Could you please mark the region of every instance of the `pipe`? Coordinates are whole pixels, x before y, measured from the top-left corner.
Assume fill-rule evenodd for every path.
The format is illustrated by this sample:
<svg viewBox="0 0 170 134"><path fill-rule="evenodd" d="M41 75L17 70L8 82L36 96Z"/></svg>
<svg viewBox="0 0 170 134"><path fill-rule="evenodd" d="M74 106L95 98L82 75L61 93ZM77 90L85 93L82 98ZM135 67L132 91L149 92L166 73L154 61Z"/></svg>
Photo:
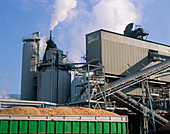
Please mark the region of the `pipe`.
<svg viewBox="0 0 170 134"><path fill-rule="evenodd" d="M50 40L52 40L52 30L50 30Z"/></svg>

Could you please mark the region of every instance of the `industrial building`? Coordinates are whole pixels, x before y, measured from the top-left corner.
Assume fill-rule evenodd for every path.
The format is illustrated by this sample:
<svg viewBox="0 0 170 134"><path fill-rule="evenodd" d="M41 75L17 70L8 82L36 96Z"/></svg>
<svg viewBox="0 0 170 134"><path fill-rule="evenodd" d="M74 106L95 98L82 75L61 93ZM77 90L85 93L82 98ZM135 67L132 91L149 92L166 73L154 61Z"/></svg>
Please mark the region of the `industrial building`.
<svg viewBox="0 0 170 134"><path fill-rule="evenodd" d="M62 50L58 49L56 45L52 39L52 32L51 30L50 38L47 42L47 45L44 56L43 55L43 59L40 63L40 52L39 45L40 37L40 33L33 33L31 38L24 38L23 41L24 42L23 51L22 73L21 94L21 99L23 100L27 100L46 101L61 104L68 102L68 98L70 97L70 87L71 75L67 66L68 65L61 65L64 64L63 58L67 57L66 56L63 52Z"/></svg>
<svg viewBox="0 0 170 134"><path fill-rule="evenodd" d="M60 104L76 105L94 108L101 108L112 111L126 114L133 113L137 113L140 117L138 124L140 125L141 133L156 132L156 126L168 123L168 116L170 112L169 94L170 80L169 70L170 64L169 55L170 57L170 47L167 45L143 39L150 34L140 27L134 30L133 29L133 23L131 23L125 28L124 35L101 29L86 35L86 63L69 63L64 61L64 59L67 55L63 54L63 51L58 49L52 38L52 32L49 40L47 42L47 47L42 61L40 63L39 50L39 42L40 38L39 33L34 33L31 38L22 39L24 43L23 50L22 79L21 94L21 99L26 100L30 100L47 101ZM71 71L74 71L74 78L71 83ZM164 117L160 116L164 113ZM135 125L133 122L131 125Z"/></svg>
<svg viewBox="0 0 170 134"><path fill-rule="evenodd" d="M170 54L170 47L166 45L158 43L140 39L128 37L123 35L104 30L100 30L95 32L91 33L86 36L86 47L87 63L93 59L98 59L100 64L105 67L105 72L106 82L108 83L120 78L133 74L147 68L155 65L169 58ZM153 96L160 96L163 95L160 92L165 89L163 88L167 88L169 87L170 77L168 70L164 70L161 74L155 75L149 78L149 82L152 86L152 90ZM141 96L142 94L142 90L138 89L138 85L134 91L135 87L131 87L132 89L126 89L126 93L128 93L128 95L137 95ZM168 93L165 91L163 94ZM169 96L169 94L166 95ZM159 92L158 90L159 87ZM156 90L155 92L153 91Z"/></svg>

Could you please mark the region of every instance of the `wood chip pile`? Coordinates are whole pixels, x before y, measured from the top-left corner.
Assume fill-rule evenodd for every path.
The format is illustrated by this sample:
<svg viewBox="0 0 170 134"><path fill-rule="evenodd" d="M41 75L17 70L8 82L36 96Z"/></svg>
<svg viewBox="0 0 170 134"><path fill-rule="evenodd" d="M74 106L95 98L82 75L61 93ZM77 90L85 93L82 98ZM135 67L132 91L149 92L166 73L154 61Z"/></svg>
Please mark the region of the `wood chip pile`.
<svg viewBox="0 0 170 134"><path fill-rule="evenodd" d="M94 109L82 107L59 107L43 108L27 107L12 107L14 108L10 108L2 110L0 112L1 115L53 115L51 116L60 115L87 115L102 116L106 115L109 116L107 115L114 116L118 116L118 114L111 112L106 111L101 109Z"/></svg>

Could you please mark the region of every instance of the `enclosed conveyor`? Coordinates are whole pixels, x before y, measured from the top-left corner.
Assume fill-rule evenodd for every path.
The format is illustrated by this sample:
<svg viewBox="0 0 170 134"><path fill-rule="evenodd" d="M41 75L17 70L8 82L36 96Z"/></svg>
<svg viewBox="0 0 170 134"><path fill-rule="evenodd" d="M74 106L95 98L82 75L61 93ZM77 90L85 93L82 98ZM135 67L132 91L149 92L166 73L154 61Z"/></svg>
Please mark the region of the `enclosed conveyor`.
<svg viewBox="0 0 170 134"><path fill-rule="evenodd" d="M150 77L159 73L162 71L163 71L170 67L170 60L167 60L150 67L136 73L130 75L126 77L120 79L109 84L109 88L108 88L104 91L104 90L101 92L93 96L94 99L97 100L101 100L103 95L104 95L104 92L106 93L106 97L109 96L110 96L115 93L122 90L132 86L136 84L149 78Z"/></svg>
<svg viewBox="0 0 170 134"><path fill-rule="evenodd" d="M125 106L133 111L144 114L144 110L145 111L147 115L148 113L152 119L152 113L154 117L156 122L157 122L162 125L163 125L169 122L169 121L156 113L148 108L144 106L144 105L129 97L125 94L122 92L118 92L114 94L113 93L112 97L119 102Z"/></svg>
<svg viewBox="0 0 170 134"><path fill-rule="evenodd" d="M107 88L104 92L104 90L97 94L93 96L93 99L98 101L103 99L103 96L108 97L108 96L116 98L116 100L120 101L121 103L127 106L128 106L128 108L139 111L140 113L144 113L142 112L145 111L150 114L152 114L155 118L155 120L159 123L163 125L164 124L168 123L168 120L167 120L154 112L143 105L134 100L135 99L130 98L125 94L121 92L120 91L127 88L132 86L149 78L150 77L159 73L162 71L163 71L170 67L170 61L169 59L167 60L162 62L151 67L147 68L143 70L128 76L124 78L122 78L109 84L109 88Z"/></svg>

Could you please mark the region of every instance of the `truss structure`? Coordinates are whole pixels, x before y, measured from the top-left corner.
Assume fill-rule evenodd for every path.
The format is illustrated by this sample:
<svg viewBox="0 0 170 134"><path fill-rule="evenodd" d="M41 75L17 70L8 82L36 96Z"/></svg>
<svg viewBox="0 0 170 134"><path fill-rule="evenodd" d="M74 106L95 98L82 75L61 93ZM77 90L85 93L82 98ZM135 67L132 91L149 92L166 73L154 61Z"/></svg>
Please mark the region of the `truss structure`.
<svg viewBox="0 0 170 134"><path fill-rule="evenodd" d="M158 74L159 74L170 67L170 61L169 59L167 60L150 67L138 72L110 83L106 83L105 78L105 70L104 66L98 65L92 65L88 64L85 70L75 70L75 77L78 81L79 82L75 82L75 90L76 98L72 104L76 104L94 108L98 108L107 109L109 108L113 110L115 109L115 105L114 101L116 101L130 110L140 114L143 115L143 132L146 134L151 133L155 133L156 131L155 122L156 122L162 125L168 123L168 120L159 115L153 110L153 105L152 107L153 102L150 91L148 81L149 78ZM142 102L136 100L130 97L121 91L123 90L134 85L141 83L143 92L142 98ZM148 128L148 122L152 123L152 128Z"/></svg>

